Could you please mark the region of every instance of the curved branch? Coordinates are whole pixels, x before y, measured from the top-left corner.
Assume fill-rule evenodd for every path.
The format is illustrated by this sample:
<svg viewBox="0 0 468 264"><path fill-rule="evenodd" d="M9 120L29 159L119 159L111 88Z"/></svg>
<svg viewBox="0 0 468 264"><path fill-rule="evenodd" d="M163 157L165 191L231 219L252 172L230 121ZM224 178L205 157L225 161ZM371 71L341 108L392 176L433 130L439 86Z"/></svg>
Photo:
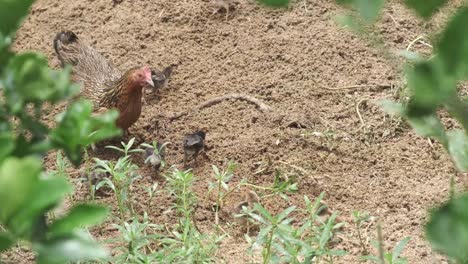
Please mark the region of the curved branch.
<svg viewBox="0 0 468 264"><path fill-rule="evenodd" d="M227 95L218 97L208 100L201 104L190 110L177 113L173 113L175 114L169 118L172 121L179 118L184 116L187 115L192 112L196 112L219 103L225 100L233 99L245 101L256 105L261 112L267 112L272 110L272 108L259 100L259 99L253 97L248 95L238 94L229 94Z"/></svg>

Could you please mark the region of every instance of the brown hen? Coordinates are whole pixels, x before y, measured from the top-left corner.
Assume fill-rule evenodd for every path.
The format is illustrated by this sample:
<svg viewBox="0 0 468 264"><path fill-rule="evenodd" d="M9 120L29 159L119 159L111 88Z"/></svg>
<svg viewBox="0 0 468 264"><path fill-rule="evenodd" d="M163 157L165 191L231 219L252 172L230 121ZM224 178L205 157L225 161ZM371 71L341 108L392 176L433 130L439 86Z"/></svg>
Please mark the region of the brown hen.
<svg viewBox="0 0 468 264"><path fill-rule="evenodd" d="M78 38L77 35L70 31L62 31L57 34L54 40L54 48L58 58L63 66L68 65L72 66L72 80L82 84L81 95L93 101L96 108L116 108L119 112L119 116L116 122L117 126L125 131L133 124L137 121L141 113L142 104L141 106L142 88L148 85L155 87L151 77L151 71L148 66L131 68L122 75L119 70L94 49Z"/></svg>

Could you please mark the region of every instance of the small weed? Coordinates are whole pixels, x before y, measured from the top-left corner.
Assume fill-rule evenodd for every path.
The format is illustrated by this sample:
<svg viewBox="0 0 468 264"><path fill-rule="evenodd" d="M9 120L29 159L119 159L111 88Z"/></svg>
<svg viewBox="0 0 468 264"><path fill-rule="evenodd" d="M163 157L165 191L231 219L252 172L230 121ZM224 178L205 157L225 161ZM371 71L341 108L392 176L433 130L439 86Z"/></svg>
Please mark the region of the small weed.
<svg viewBox="0 0 468 264"><path fill-rule="evenodd" d="M124 221L125 211L132 208L129 198L129 190L131 186L137 179L142 178L136 172L138 166L132 163L130 153L136 152L139 150L130 150L131 147L134 141L133 137L126 145L122 141L123 149L112 146L108 146L108 148L115 149L120 151L125 154L115 162L94 158L97 167L96 172L106 173L110 174L110 178L103 178L96 186L96 190L97 190L104 186L108 186L116 195L121 221Z"/></svg>
<svg viewBox="0 0 468 264"><path fill-rule="evenodd" d="M255 210L258 213L250 213L250 216L262 226L260 231L255 241L246 236L253 249L258 247L262 248L263 263L317 263L323 258L328 257L331 263L333 256L343 256L346 252L339 250L330 249L329 244L335 230L340 228L343 224L335 224L336 213L332 214L326 221L316 225L321 209L320 202L323 196L323 193L313 204L306 196L305 199L308 216L300 226L296 228L291 223L295 220L289 216L296 208L295 206L289 207L277 215L270 214L265 208L256 203Z"/></svg>

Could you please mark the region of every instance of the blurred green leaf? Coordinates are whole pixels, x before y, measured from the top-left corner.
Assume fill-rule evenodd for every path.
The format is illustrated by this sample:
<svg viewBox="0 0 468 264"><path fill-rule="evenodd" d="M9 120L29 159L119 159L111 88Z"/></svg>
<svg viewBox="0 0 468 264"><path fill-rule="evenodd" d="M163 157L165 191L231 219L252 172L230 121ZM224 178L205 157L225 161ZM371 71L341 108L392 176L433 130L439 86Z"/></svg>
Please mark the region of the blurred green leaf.
<svg viewBox="0 0 468 264"><path fill-rule="evenodd" d="M0 223L7 224L11 218L29 202L30 195L38 183L38 176L41 171L41 163L38 159L31 157L22 159L12 158L6 159L0 167L0 200L2 205L0 207Z"/></svg>
<svg viewBox="0 0 468 264"><path fill-rule="evenodd" d="M71 104L64 114L60 118L58 126L50 133L51 140L56 147L62 148L72 163L76 166L81 164L84 148L91 144L107 138L119 135L119 131L115 125L115 121L118 115L117 111L113 110L97 116L92 115L93 108L91 102L82 99Z"/></svg>
<svg viewBox="0 0 468 264"><path fill-rule="evenodd" d="M460 263L465 263L468 259L468 251L466 250L468 247L468 195L466 194L458 198L453 199L435 210L431 213L429 222L425 225L426 234L427 238L435 249L455 259Z"/></svg>
<svg viewBox="0 0 468 264"><path fill-rule="evenodd" d="M429 18L443 6L447 1L448 0L405 0L405 4L409 7L416 11L417 14L422 17L427 19Z"/></svg>
<svg viewBox="0 0 468 264"><path fill-rule="evenodd" d="M7 36L14 32L19 26L22 21L29 11L29 9L33 2L33 0L0 0L0 17L2 18L2 22L0 24L0 32L3 36Z"/></svg>
<svg viewBox="0 0 468 264"><path fill-rule="evenodd" d="M447 98L455 92L455 80L446 75L441 74L440 64L433 61L430 62L418 63L408 73L408 86L411 90L412 94L411 98L408 104L407 115L411 117L422 116L433 113Z"/></svg>
<svg viewBox="0 0 468 264"><path fill-rule="evenodd" d="M385 1L383 0L336 0L337 3L341 5L345 5L351 7L357 11L358 11L360 15L365 21L369 23L374 22L377 18L379 14L379 13L383 6Z"/></svg>
<svg viewBox="0 0 468 264"><path fill-rule="evenodd" d="M436 48L436 53L438 53L440 58L444 64L445 69L447 74L453 75L458 78L468 78L468 35L466 30L468 23L468 5L459 9L456 14L450 21L442 34L442 36Z"/></svg>
<svg viewBox="0 0 468 264"><path fill-rule="evenodd" d="M468 138L466 134L463 130L454 130L449 132L448 133L448 150L457 168L463 172L468 172Z"/></svg>
<svg viewBox="0 0 468 264"><path fill-rule="evenodd" d="M406 237L400 241L394 248L392 251L392 263L396 263L396 262L403 251L403 250L409 242L411 239L411 237Z"/></svg>
<svg viewBox="0 0 468 264"><path fill-rule="evenodd" d="M2 73L6 67L7 64L10 58L14 55L9 49L9 47L11 43L11 38L9 37L4 37L0 31L0 75L1 77ZM1 86L0 84L0 89L2 89Z"/></svg>
<svg viewBox="0 0 468 264"><path fill-rule="evenodd" d="M418 134L425 137L432 137L438 140L446 147L448 146L448 141L444 126L443 125L440 120L435 113L429 115L418 117L406 117L408 122L413 128L416 132Z"/></svg>
<svg viewBox="0 0 468 264"><path fill-rule="evenodd" d="M38 181L29 195L29 200L12 219L14 222L14 229L17 234L26 235L33 231L32 229L36 219L45 213L45 211L54 207L68 194L72 192L72 187L64 177L52 176L43 176Z"/></svg>
<svg viewBox="0 0 468 264"><path fill-rule="evenodd" d="M403 57L409 61L411 62L420 63L424 61L424 59L419 53L407 50L401 50L397 51L397 53L398 55Z"/></svg>
<svg viewBox="0 0 468 264"><path fill-rule="evenodd" d="M400 103L395 102L391 100L381 100L377 102L377 105L381 107L383 111L390 115L395 116L400 116L404 115L404 108L402 104Z"/></svg>
<svg viewBox="0 0 468 264"><path fill-rule="evenodd" d="M39 254L38 257L38 263L43 264L50 264L92 260L101 259L107 257L107 252L100 246L96 242L92 241L88 238L82 237L75 235L68 235L48 241L44 243L36 245L35 246Z"/></svg>
<svg viewBox="0 0 468 264"><path fill-rule="evenodd" d="M348 14L349 15L338 15L334 17L335 22L339 25L343 27L347 28L353 32L358 33L356 34L361 34L365 31L364 28L363 23L353 16Z"/></svg>
<svg viewBox="0 0 468 264"><path fill-rule="evenodd" d="M99 223L103 221L108 213L109 210L106 208L101 206L88 204L81 204L83 205L78 205L73 208L68 215L54 222L50 227L50 231L55 237L56 235L75 231L76 228L81 228L91 226Z"/></svg>
<svg viewBox="0 0 468 264"><path fill-rule="evenodd" d="M3 84L9 108L12 113L22 113L25 103L31 102L40 103L48 101L54 103L70 97L80 90L77 85L72 85L69 78L70 73L70 69L60 70L53 70L49 68L45 57L34 53L23 53L11 59L4 74Z"/></svg>
<svg viewBox="0 0 468 264"><path fill-rule="evenodd" d="M15 146L13 134L9 131L1 131L1 128L0 131L0 165L4 159L14 150ZM1 123L0 126L2 126Z"/></svg>
<svg viewBox="0 0 468 264"><path fill-rule="evenodd" d="M377 18L381 9L382 9L384 2L384 0L354 0L354 3L355 7L366 22L374 22Z"/></svg>
<svg viewBox="0 0 468 264"><path fill-rule="evenodd" d="M0 232L0 253L6 250L11 247L14 243L14 240L9 233L4 232Z"/></svg>
<svg viewBox="0 0 468 264"><path fill-rule="evenodd" d="M258 2L267 6L274 7L287 7L289 3L289 0L257 0Z"/></svg>

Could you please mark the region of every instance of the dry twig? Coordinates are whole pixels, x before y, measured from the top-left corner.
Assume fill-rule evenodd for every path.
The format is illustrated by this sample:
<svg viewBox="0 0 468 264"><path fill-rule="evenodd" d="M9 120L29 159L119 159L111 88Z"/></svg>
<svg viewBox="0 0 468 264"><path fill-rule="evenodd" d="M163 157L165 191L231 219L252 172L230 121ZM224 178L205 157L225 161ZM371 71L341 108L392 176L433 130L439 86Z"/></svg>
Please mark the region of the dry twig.
<svg viewBox="0 0 468 264"><path fill-rule="evenodd" d="M248 95L238 94L231 94L223 96L222 96L211 99L203 103L188 111L184 111L179 113L176 113L168 119L172 121L179 118L189 114L191 112L196 112L219 103L225 100L234 99L246 101L256 105L260 111L265 112L271 111L273 109L272 108L259 100L258 99Z"/></svg>

